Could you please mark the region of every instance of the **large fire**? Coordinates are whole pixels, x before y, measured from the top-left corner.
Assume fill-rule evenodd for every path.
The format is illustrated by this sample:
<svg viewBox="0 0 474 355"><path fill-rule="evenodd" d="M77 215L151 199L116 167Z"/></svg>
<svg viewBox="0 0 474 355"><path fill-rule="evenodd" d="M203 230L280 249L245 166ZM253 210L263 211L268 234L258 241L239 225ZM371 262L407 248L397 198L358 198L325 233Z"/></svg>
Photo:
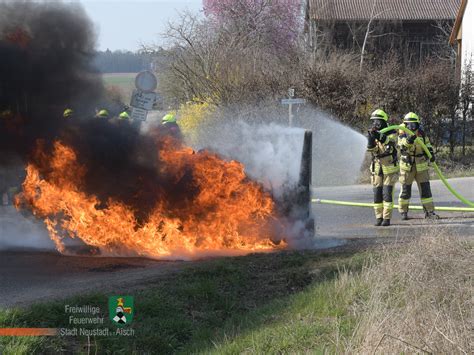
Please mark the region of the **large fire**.
<svg viewBox="0 0 474 355"><path fill-rule="evenodd" d="M52 148L48 149L39 141L32 162L27 167L27 175L23 185L23 191L17 198L17 207L30 209L35 216L43 219L59 252L66 252L65 239L78 238L88 245L106 255L135 255L167 259L171 258L194 257L212 254L240 254L255 251L267 251L285 247L285 242L278 237L281 226L278 220L275 205L269 193L259 184L247 178L242 164L235 161L226 161L207 151L195 152L191 149L175 143L172 139L166 138L159 143L157 168L160 176L165 176L170 183L164 188L172 189L184 180L191 191L188 196L180 197L177 201L172 192L159 194L152 190L153 205L144 217L136 218L140 211L120 200L109 197L107 201L101 201L99 197L86 191L84 182L88 167L81 163L73 147L60 140L55 141ZM143 186L135 186L137 195L146 194Z"/></svg>

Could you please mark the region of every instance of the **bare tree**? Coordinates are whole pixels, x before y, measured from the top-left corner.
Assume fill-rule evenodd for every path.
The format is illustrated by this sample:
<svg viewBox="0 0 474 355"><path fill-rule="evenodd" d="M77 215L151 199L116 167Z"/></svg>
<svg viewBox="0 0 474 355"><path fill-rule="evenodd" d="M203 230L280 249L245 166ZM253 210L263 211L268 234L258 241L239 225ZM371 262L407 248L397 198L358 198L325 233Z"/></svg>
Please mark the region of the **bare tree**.
<svg viewBox="0 0 474 355"><path fill-rule="evenodd" d="M281 47L275 45L274 37L269 35L275 23L274 18L268 18L269 11L267 7L274 6L268 1L262 1L255 7L237 17L233 16L229 19L199 17L190 13L183 13L179 22L170 24L165 35L168 41L167 59L161 63L158 73L163 92L169 97L174 97L180 102L192 100L204 100L215 104L256 101L282 93L291 82L290 76L297 72L290 69L299 60L298 47L285 46Z"/></svg>
<svg viewBox="0 0 474 355"><path fill-rule="evenodd" d="M359 71L362 71L364 60L365 52L367 44L369 37L373 32L371 28L373 21L381 14L376 14L375 11L377 3L377 0L373 0L373 2L370 16L365 33L365 34L361 50L360 62Z"/></svg>

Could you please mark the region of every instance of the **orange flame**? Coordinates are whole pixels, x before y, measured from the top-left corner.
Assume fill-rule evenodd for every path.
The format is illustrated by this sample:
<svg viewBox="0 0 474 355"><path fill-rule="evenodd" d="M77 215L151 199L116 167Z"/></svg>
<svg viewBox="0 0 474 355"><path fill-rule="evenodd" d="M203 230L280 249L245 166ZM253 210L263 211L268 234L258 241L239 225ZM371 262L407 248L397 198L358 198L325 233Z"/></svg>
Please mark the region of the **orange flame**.
<svg viewBox="0 0 474 355"><path fill-rule="evenodd" d="M110 197L105 206L97 196L85 193L83 186L87 168L79 163L75 151L69 146L60 141L55 141L53 151L48 155L42 144L38 144L34 164L27 165L27 175L23 185L23 192L17 197L17 207L23 206L31 209L36 216L44 220L51 237L60 252L65 252L64 238L79 238L86 244L100 249L102 253L110 255L136 255L157 258L173 258L194 257L212 254L240 254L256 251L267 251L286 247L285 241L274 242L278 223L274 203L270 195L258 184L249 180L245 175L243 165L235 161L225 161L208 152L195 153L192 149L174 144L168 137L159 153L162 164L160 174L165 174L173 181L179 181L191 168L192 182L197 188L197 195L171 208L166 198L156 199L156 204L145 220L138 223L132 208Z"/></svg>

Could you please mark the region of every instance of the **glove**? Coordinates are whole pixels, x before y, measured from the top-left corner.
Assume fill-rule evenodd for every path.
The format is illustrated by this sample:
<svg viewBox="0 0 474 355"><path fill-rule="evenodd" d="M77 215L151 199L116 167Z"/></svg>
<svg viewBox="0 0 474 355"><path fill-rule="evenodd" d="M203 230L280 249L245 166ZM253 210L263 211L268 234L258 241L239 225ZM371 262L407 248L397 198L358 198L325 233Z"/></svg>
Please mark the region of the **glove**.
<svg viewBox="0 0 474 355"><path fill-rule="evenodd" d="M378 130L374 129L373 129L369 131L369 135L370 135L375 139L380 141L380 132Z"/></svg>
<svg viewBox="0 0 474 355"><path fill-rule="evenodd" d="M415 141L417 137L416 135L414 135L410 136L407 140L407 141L409 144L413 144Z"/></svg>
<svg viewBox="0 0 474 355"><path fill-rule="evenodd" d="M368 142L367 147L370 148L374 148L376 144L374 135L372 134L374 133L373 131L369 131L368 134Z"/></svg>
<svg viewBox="0 0 474 355"><path fill-rule="evenodd" d="M428 148L428 149L431 154L430 162L434 163L436 160L433 149L432 148Z"/></svg>

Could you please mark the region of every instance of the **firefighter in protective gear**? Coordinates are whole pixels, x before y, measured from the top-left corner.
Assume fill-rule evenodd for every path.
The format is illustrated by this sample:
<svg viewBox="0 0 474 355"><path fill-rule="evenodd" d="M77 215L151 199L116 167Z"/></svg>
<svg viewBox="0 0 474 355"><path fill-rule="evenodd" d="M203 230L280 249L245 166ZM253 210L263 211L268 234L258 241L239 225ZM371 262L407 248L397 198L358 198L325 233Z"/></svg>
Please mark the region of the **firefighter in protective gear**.
<svg viewBox="0 0 474 355"><path fill-rule="evenodd" d="M435 162L435 155L429 139L420 127L420 119L418 115L412 112L410 112L404 116L403 125L414 133L414 135L409 135L403 131L400 131L398 141L401 159L400 164L400 175L401 191L399 197L399 210L403 220L408 220L408 213L413 181L417 182L419 192L420 192L422 205L425 212L425 218L434 219L440 218L434 212L434 206L429 179L429 160L421 145L417 142L417 138L422 140L432 155L431 162Z"/></svg>
<svg viewBox="0 0 474 355"><path fill-rule="evenodd" d="M182 136L181 131L176 121L176 116L172 113L167 113L162 119L162 126L164 134L167 135L171 136L181 141L182 140Z"/></svg>
<svg viewBox="0 0 474 355"><path fill-rule="evenodd" d="M397 140L397 131L390 131L383 135L380 131L388 126L388 116L382 109L377 109L372 114L370 118L372 126L368 133L368 141L367 150L372 154L371 173L371 178L374 194L374 200L376 221L375 226L389 226L392 214L393 206L393 196L394 186L397 180L397 175L399 171L397 149L396 150Z"/></svg>

